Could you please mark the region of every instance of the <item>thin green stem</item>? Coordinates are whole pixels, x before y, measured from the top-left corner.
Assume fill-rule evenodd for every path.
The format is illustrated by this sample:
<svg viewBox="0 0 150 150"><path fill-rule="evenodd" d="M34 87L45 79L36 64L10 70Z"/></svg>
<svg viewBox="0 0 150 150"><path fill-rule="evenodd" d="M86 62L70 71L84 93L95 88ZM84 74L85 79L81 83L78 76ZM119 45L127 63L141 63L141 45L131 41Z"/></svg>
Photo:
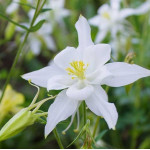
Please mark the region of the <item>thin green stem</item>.
<svg viewBox="0 0 150 150"><path fill-rule="evenodd" d="M84 122L84 126L86 123L86 105L84 100L83 105L83 112Z"/></svg>
<svg viewBox="0 0 150 150"><path fill-rule="evenodd" d="M96 131L100 120L100 116L98 116L96 121L95 126L93 132L93 139L95 137Z"/></svg>
<svg viewBox="0 0 150 150"><path fill-rule="evenodd" d="M39 117L46 116L48 115L48 112L46 112L38 114Z"/></svg>
<svg viewBox="0 0 150 150"><path fill-rule="evenodd" d="M60 148L60 149L64 149L63 145L60 138L56 128L53 130L53 134L54 134L58 144Z"/></svg>
<svg viewBox="0 0 150 150"><path fill-rule="evenodd" d="M86 124L86 117L87 119L86 110L86 104L84 100L83 102L83 115L84 123L84 127ZM86 132L85 134L85 141L86 139Z"/></svg>
<svg viewBox="0 0 150 150"><path fill-rule="evenodd" d="M7 86L9 82L15 67L18 61L20 54L25 43L29 34L29 31L27 31L27 32L24 39L23 43L21 44L19 49L18 50L17 54L16 55L13 63L9 73L4 86L0 101L1 101Z"/></svg>
<svg viewBox="0 0 150 150"><path fill-rule="evenodd" d="M25 37L18 50L12 65L9 73L3 88L3 90L0 100L1 101L3 97L7 86L13 73L13 72L18 61L23 48L26 42L30 32L30 29L26 32L26 33ZM40 12L46 1L46 0L42 3L41 7L39 9L40 1L41 0L38 0L36 9L31 23L30 26L30 28L32 27L36 19Z"/></svg>

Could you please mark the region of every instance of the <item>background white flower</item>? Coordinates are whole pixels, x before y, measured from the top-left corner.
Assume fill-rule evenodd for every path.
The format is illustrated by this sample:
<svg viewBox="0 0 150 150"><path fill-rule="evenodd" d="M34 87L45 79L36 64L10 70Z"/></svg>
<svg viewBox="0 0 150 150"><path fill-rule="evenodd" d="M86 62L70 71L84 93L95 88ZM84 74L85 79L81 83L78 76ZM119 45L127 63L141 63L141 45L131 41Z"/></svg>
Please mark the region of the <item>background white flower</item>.
<svg viewBox="0 0 150 150"><path fill-rule="evenodd" d="M51 19L53 19L60 23L61 23L63 18L69 16L70 14L70 10L69 10L65 8L64 9L65 4L65 0L51 0L49 1L48 1L44 8L51 8L52 9L51 14Z"/></svg>
<svg viewBox="0 0 150 150"><path fill-rule="evenodd" d="M126 85L132 83L142 77L150 76L150 71L141 67L137 65L132 65L125 63L120 62L104 64L110 60L111 49L108 44L100 44L94 45L91 39L91 32L90 27L86 19L82 15L75 25L78 33L79 46L76 48L72 47L68 47L59 53L54 59L54 63L49 66L39 70L23 75L22 77L27 80L30 80L34 83L49 90L59 90L64 89L59 93L54 102L50 107L48 111L48 115L47 122L45 129L45 135L47 136L54 128L59 122L66 119L70 116L73 116L76 112L82 100L83 101L84 99L89 109L99 116L103 116L107 123L110 129L115 127L118 118L118 114L116 108L114 104L108 102L108 97L106 93L100 85L104 85L103 84L114 87L118 87Z"/></svg>
<svg viewBox="0 0 150 150"><path fill-rule="evenodd" d="M89 23L94 26L97 26L99 30L99 31L97 34L97 36L95 42L98 43L102 41L106 36L108 32L110 32L112 37L112 38L116 38L117 33L120 32L122 33L120 34L130 34L132 33L128 32L127 31L125 28L126 25L129 24L126 19L128 17L132 15L136 15L143 14L150 10L150 2L149 0L147 1L143 4L137 8L136 9L130 8L125 8L121 9L120 6L120 4L121 0L110 0L110 5L106 4L102 5L98 10L98 14L94 17L90 19L89 18Z"/></svg>
<svg viewBox="0 0 150 150"><path fill-rule="evenodd" d="M14 13L15 12L18 10L19 6L18 2L20 2L20 0L12 0L11 4L7 7L6 12L8 14Z"/></svg>
<svg viewBox="0 0 150 150"><path fill-rule="evenodd" d="M46 19L46 21L43 25L38 31L31 33L30 34L28 40L29 44L30 42L30 47L34 54L38 55L39 54L42 47L43 41L45 45L46 45L49 50L55 51L56 49L56 47L53 39L51 35L52 33L52 28L51 24L49 20L47 20L49 16L49 12L45 12L41 14L40 14L36 20L35 24L39 22L41 20ZM28 13L30 21L30 23L32 19L34 14L35 10L32 10ZM29 26L29 25L30 24L26 25Z"/></svg>

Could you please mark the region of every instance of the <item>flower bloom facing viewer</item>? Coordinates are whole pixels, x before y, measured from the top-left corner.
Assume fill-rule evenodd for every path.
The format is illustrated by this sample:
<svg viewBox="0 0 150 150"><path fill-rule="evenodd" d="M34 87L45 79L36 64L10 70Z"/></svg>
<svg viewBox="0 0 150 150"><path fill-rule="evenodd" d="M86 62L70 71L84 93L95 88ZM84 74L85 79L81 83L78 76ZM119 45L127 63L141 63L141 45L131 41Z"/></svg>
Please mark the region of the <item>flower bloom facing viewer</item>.
<svg viewBox="0 0 150 150"><path fill-rule="evenodd" d="M0 105L0 120L1 122L3 118L9 113L17 113L21 108L21 106L18 106L24 103L24 96L22 94L15 91L14 91L10 85L8 85L5 92L1 102Z"/></svg>
<svg viewBox="0 0 150 150"><path fill-rule="evenodd" d="M150 71L144 68L134 64L133 65L121 62L110 63L106 64L105 63L110 60L111 50L110 45L106 44L96 44L95 46L91 39L91 32L90 27L86 19L81 15L75 26L77 30L78 34L79 46L76 48L72 47L68 47L55 56L54 61L51 65L40 70L25 74L22 77L27 80L30 80L34 83L49 90L59 90L64 89L59 93L54 102L49 108L48 113L47 123L45 127L45 136L47 136L55 127L59 122L65 120L70 116L74 116L81 102L84 100L89 109L97 115L103 117L106 121L110 129L114 129L118 118L118 114L116 108L114 104L108 102L108 97L106 93L100 85L106 85L114 87L118 87L126 85L132 83L142 77L150 76Z"/></svg>
<svg viewBox="0 0 150 150"><path fill-rule="evenodd" d="M127 33L126 25L127 27L128 21L125 19L130 16L135 15L143 14L149 11L150 9L150 1L148 0L136 9L132 8L125 8L121 9L120 6L120 4L121 0L110 0L110 5L106 4L102 5L98 10L98 14L92 18L90 20L89 18L89 23L94 26L97 26L99 30L99 31L96 38L95 42L98 43L102 41L106 36L108 32L110 32L112 37L112 38L116 38L117 33L120 32L123 34L132 34L130 33L131 32Z"/></svg>

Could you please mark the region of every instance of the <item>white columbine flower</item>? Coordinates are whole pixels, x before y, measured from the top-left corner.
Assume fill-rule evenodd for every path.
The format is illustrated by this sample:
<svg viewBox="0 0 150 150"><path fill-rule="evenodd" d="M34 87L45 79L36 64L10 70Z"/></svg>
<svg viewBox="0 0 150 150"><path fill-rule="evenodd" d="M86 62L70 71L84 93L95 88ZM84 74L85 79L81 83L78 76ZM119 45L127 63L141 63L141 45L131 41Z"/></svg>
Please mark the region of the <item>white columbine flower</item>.
<svg viewBox="0 0 150 150"><path fill-rule="evenodd" d="M38 23L41 20L46 19L46 22L45 22L39 30L35 32L31 32L28 38L28 43L27 43L29 46L31 50L35 55L39 55L42 47L42 44L46 44L45 45L48 49L52 51L56 51L56 46L54 41L51 35L52 33L52 28L51 24L47 19L49 19L49 12L45 12L41 14L40 14L36 20L35 24L34 25ZM28 14L29 18L29 21L31 22L35 12L35 10L30 10ZM24 25L29 28L30 27L30 23L23 23L22 25ZM17 28L18 31L24 32L24 30L20 28ZM23 39L25 35L24 33L22 39Z"/></svg>
<svg viewBox="0 0 150 150"><path fill-rule="evenodd" d="M54 102L50 107L48 111L48 115L47 122L45 129L45 135L47 136L55 127L59 122L65 120L70 116L74 116L82 100L84 100L89 109L97 115L103 117L106 121L110 129L115 128L118 117L118 113L114 104L108 102L108 97L101 85L106 85L114 87L118 87L126 85L132 83L142 77L150 76L150 71L139 66L134 64L130 64L119 62L104 64L110 60L111 50L110 46L107 44L96 44L95 46L91 39L90 27L86 19L82 15L77 22L75 26L78 32L79 46L76 48L72 47L68 47L62 51L55 57L52 65L39 70L34 72L28 73L22 76L25 80L30 80L34 83L42 87L46 87L48 91L51 90L59 90L64 89L59 93Z"/></svg>
<svg viewBox="0 0 150 150"><path fill-rule="evenodd" d="M55 51L56 49L56 47L53 39L51 35L52 33L52 27L50 22L49 21L49 12L45 12L42 14L40 14L36 20L35 24L39 22L40 20L45 19L46 19L46 21L43 25L38 31L31 33L30 34L28 40L30 47L32 51L35 55L38 55L40 52L42 45L42 41L46 45L49 50ZM30 10L28 14L30 21L31 22L34 15L35 10ZM27 26L29 26L28 24Z"/></svg>
<svg viewBox="0 0 150 150"><path fill-rule="evenodd" d="M145 13L149 10L150 10L150 1L148 0L143 4L139 7L135 9L130 8L126 8L122 9L120 7L120 1L122 0L110 0L110 5L106 4L102 5L98 10L98 14L94 17L89 20L89 23L94 26L97 26L99 30L99 31L96 38L95 42L98 43L102 41L106 36L108 32L110 32L112 37L112 38L116 38L116 34L119 32L121 32L123 34L127 34L127 32L125 28L126 24L128 24L126 18L132 15L144 14Z"/></svg>
<svg viewBox="0 0 150 150"><path fill-rule="evenodd" d="M70 11L68 9L64 8L65 2L65 0L50 0L50 2L49 0L45 6L45 8L51 8L52 9L50 13L54 14L52 15L54 20L55 20L60 23L62 23L62 18L66 17L70 15Z"/></svg>

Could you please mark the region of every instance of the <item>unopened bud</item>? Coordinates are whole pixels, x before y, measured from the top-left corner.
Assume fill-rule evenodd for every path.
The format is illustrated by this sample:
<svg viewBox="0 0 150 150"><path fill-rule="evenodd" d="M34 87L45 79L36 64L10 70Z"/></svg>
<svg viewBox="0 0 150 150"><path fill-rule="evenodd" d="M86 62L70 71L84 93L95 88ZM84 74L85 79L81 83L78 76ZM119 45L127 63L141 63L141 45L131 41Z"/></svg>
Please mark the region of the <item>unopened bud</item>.
<svg viewBox="0 0 150 150"><path fill-rule="evenodd" d="M127 54L125 58L125 62L131 64L135 63L134 62L133 60L136 56L137 55L133 52L131 52Z"/></svg>
<svg viewBox="0 0 150 150"><path fill-rule="evenodd" d="M32 125L35 122L38 117L36 114L34 114L26 108L24 109L23 109L20 111L6 123L0 131L0 141L6 140L7 139L17 134L23 130L28 126Z"/></svg>

